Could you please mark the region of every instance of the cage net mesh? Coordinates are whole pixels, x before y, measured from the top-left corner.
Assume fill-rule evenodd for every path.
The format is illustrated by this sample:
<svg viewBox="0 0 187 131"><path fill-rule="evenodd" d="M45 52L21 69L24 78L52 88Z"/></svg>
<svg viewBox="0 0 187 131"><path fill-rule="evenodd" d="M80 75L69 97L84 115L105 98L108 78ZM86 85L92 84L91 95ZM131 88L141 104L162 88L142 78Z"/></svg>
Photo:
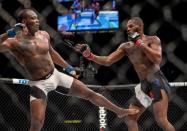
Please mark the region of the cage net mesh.
<svg viewBox="0 0 187 131"><path fill-rule="evenodd" d="M95 54L102 55L107 55L118 47L119 44L127 40L124 25L128 18L132 16L140 16L144 21L146 34L154 35L158 35L161 40L163 49L163 61L161 67L162 70L169 81L186 81L187 77L186 54L185 52L187 48L187 15L184 14L187 12L187 0L182 0L116 0L117 9L119 10L120 29L112 33L89 33L81 34L81 37L86 40ZM45 123L42 131L96 131L100 130L100 116L99 112L100 108L95 106L91 103L82 99L63 95L53 91L49 93L47 106ZM67 10L64 6L58 3L57 0L0 0L0 33L4 33L5 31L16 23L15 14L24 7L28 8L32 7L38 14L41 22L41 28L49 33L53 42L54 48L71 64L75 66L79 66L81 56L62 44L62 36L57 30L56 20L57 14L64 14ZM6 84L1 83L0 86L0 131L25 131L29 129L30 122L29 97L30 89L26 86ZM105 67L89 62L85 60L86 66L82 76L81 80L87 84L104 85L110 85L123 84L138 83L138 78L131 64L125 56L122 60L110 67ZM172 91L173 93L170 98L168 113L168 118L175 127L177 131L187 131L187 98L186 96L187 92L186 87L172 87ZM23 78L25 74L22 68L17 63L13 57L10 54L4 53L0 55L0 77L17 78ZM126 108L128 107L129 101L134 94L133 88L125 88L120 90L95 90L97 91L119 106ZM161 130L156 123L151 108L148 108L139 119L139 126L141 131L161 131ZM118 118L113 112L106 110L106 114L107 131L127 131L127 128L123 120ZM88 69L88 65L96 69L98 73L94 73Z"/></svg>

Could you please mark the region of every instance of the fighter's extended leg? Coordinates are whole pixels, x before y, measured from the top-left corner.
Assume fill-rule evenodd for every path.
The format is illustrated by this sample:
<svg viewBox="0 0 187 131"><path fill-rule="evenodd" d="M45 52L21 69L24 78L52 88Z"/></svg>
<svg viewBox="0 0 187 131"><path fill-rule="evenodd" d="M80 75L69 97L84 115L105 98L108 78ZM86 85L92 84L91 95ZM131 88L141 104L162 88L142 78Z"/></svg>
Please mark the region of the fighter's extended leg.
<svg viewBox="0 0 187 131"><path fill-rule="evenodd" d="M125 116L129 114L134 114L138 113L138 110L134 109L124 109L119 107L112 103L103 96L100 94L95 92L90 89L84 84L80 81L75 79L73 82L72 86L69 92L69 94L75 96L85 99L89 100L89 101L98 106L100 106L105 107L105 108L110 110L116 113L120 118Z"/></svg>

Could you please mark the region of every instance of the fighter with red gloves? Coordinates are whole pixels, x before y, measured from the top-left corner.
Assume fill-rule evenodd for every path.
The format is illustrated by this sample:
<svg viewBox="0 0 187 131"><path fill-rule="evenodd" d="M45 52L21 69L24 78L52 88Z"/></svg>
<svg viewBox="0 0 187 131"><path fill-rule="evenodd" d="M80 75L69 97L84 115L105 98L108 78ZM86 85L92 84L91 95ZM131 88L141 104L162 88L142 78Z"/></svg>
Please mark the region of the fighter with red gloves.
<svg viewBox="0 0 187 131"><path fill-rule="evenodd" d="M162 51L160 39L156 36L151 36L145 35L143 30L144 26L142 19L138 17L133 17L127 22L126 27L129 41L121 44L116 50L107 56L99 56L92 53L88 45L82 44L78 44L76 47L77 50L81 50L84 57L97 63L102 65L109 66L114 63L118 61L123 57L127 55L131 62L139 78L140 82L135 88L135 93L136 95L134 101L133 100L129 107L131 109L139 109L140 113L132 115L128 115L125 120L129 131L138 131L138 126L137 121L140 116L145 110L148 106L152 105L155 119L160 127L165 131L175 131L174 127L170 123L167 118L168 102L170 91L170 86L167 80L163 74L160 69L160 65L162 58Z"/></svg>

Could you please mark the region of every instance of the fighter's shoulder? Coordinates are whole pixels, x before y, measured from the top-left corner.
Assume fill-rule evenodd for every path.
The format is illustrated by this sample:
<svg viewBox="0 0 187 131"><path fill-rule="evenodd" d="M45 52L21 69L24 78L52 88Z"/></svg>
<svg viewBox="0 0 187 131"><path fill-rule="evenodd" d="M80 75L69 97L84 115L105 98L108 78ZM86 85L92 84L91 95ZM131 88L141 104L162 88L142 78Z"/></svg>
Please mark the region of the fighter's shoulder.
<svg viewBox="0 0 187 131"><path fill-rule="evenodd" d="M119 49L124 49L126 45L126 42L122 43L121 43L118 48Z"/></svg>
<svg viewBox="0 0 187 131"><path fill-rule="evenodd" d="M49 37L49 33L48 32L43 30L39 30L38 33L42 35L44 35L48 37Z"/></svg>
<svg viewBox="0 0 187 131"><path fill-rule="evenodd" d="M161 42L159 37L155 35L151 35L153 36L147 36L147 39L151 41L153 42L151 43L156 43L160 44Z"/></svg>
<svg viewBox="0 0 187 131"><path fill-rule="evenodd" d="M125 52L126 50L127 49L131 47L131 46L130 42L123 42L125 43L121 43L118 47L116 51L121 52Z"/></svg>

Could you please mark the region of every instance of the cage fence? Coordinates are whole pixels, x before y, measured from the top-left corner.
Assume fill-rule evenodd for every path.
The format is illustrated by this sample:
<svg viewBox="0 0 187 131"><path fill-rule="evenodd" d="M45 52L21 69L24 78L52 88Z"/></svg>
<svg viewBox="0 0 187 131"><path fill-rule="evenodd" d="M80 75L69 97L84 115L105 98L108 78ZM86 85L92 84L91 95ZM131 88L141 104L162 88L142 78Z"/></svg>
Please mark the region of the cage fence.
<svg viewBox="0 0 187 131"><path fill-rule="evenodd" d="M42 131L53 131L51 130L60 131L122 131L128 131L127 127L123 119L117 117L116 114L102 107L98 107L87 101L83 99L78 98L64 95L57 88L57 91L53 91L49 93L47 106L45 123ZM1 96L1 105L0 109L1 113L0 127L2 131L23 131L28 130L30 124L29 103L29 95L30 91L29 87L20 85L7 85L1 84L1 88L0 92ZM186 118L187 114L186 113L187 104L186 91L186 86L172 86L172 94L170 97L168 113L168 118L175 127L177 131L187 131ZM128 88L127 85L120 85L120 89L118 85L110 85L108 89L105 87L98 85L87 85L96 92L100 93L117 105L124 108L128 108L129 102L134 95L134 90L131 84ZM138 121L139 125L141 131L162 131L160 127L155 122L151 107L149 107L142 115Z"/></svg>
<svg viewBox="0 0 187 131"><path fill-rule="evenodd" d="M161 40L163 49L163 57L162 70L170 82L171 81L186 81L187 79L186 56L184 55L187 49L187 39L186 35L187 23L187 15L183 15L187 10L187 2L184 0L142 0L138 1L128 0L116 0L116 6L119 11L120 29L113 33L84 34L83 36L89 43L94 53L104 55L114 50L121 42L126 41L125 33L123 25L130 16L139 16L145 21L145 32L148 34L155 34L159 36ZM100 130L100 124L106 125L106 130L111 131L127 131L127 128L123 120L118 118L113 112L95 106L89 102L82 99L62 95L56 92L51 92L49 95L45 123L42 130L45 131L96 131ZM53 46L66 60L73 65L77 65L79 58L72 50L70 50L62 44L61 35L57 30L56 18L59 13L63 14L68 10L61 4L59 4L57 0L0 0L0 32L3 33L16 23L15 16L18 11L24 7L27 8L32 8L39 14L39 18L41 22L41 29L46 30L50 35L54 43ZM29 99L30 90L27 86L6 84L0 83L0 105L0 131L25 131L29 129L30 122ZM114 89L108 89L100 85L95 85L93 89L100 93L101 93L117 105L127 108L130 100L134 95L133 88L125 87L116 90L116 84L137 83L138 81L131 64L125 57L122 61L109 68L97 65L98 72L95 76L95 80L90 83L106 85L111 84ZM168 117L171 122L175 127L177 131L187 131L187 100L186 95L187 93L186 86L173 86L169 104ZM0 71L1 77L20 78L25 76L23 69L18 66L15 60L11 58L8 54L0 54ZM138 121L141 131L161 131L161 130L156 123L151 108L148 108ZM105 120L100 120L100 117L105 117ZM102 112L107 115L98 114ZM90 77L85 82L90 81ZM84 75L93 75L92 73Z"/></svg>

